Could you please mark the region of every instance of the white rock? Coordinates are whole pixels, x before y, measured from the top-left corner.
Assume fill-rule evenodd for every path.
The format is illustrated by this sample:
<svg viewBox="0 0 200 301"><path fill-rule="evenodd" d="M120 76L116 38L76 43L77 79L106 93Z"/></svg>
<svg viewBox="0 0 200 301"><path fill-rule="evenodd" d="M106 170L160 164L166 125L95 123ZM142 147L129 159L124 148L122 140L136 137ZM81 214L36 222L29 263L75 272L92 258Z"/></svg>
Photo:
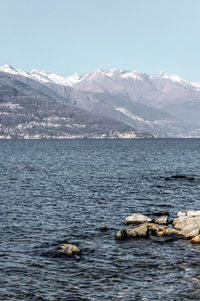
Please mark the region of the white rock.
<svg viewBox="0 0 200 301"><path fill-rule="evenodd" d="M200 214L200 210L192 210L188 211L182 211L178 212L177 217L193 216L199 216Z"/></svg>
<svg viewBox="0 0 200 301"><path fill-rule="evenodd" d="M138 224L150 222L152 221L152 219L144 215L140 214L132 214L134 215L129 216L125 219L125 223L128 224Z"/></svg>

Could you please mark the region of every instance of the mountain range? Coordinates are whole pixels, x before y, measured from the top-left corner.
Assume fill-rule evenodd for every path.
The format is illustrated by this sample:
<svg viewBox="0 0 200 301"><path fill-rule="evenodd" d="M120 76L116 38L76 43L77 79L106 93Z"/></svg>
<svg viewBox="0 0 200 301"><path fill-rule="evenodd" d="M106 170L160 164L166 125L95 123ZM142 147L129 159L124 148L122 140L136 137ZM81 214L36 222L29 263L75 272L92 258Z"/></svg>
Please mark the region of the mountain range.
<svg viewBox="0 0 200 301"><path fill-rule="evenodd" d="M174 74L161 73L152 75L137 71L130 71L118 69L100 70L86 74L75 74L66 78L50 72L34 70L28 73L5 64L0 69L0 137L15 137L28 138L33 137L56 138L79 138L132 137L200 137L200 83L187 81Z"/></svg>

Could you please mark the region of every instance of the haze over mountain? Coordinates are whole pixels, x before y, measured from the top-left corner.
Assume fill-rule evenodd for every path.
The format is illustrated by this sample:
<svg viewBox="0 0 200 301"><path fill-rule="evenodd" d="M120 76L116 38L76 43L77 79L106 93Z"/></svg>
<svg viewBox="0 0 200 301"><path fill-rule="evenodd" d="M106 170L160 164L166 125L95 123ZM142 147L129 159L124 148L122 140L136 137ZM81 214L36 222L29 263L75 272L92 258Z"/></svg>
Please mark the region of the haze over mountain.
<svg viewBox="0 0 200 301"><path fill-rule="evenodd" d="M75 74L66 78L50 72L34 70L29 73L14 68L8 65L5 65L0 68L0 77L1 87L0 92L1 100L5 101L5 89L6 85L11 88L18 89L18 94L22 93L26 84L26 97L31 97L33 105L35 96L39 99L37 103L40 104L42 94L43 101L56 105L63 106L69 110L76 110L76 124L80 113L88 114L86 119L91 118L94 120L108 120L110 124L116 122L112 133L117 132L130 132L134 133L136 127L140 136L143 131L150 133L156 137L200 137L200 83L191 82L183 79L174 74L167 74L163 72L152 75L137 71L130 71L117 69L105 70L100 70L87 74ZM13 102L22 98L7 91L7 100ZM108 125L108 130L106 136L111 130ZM1 89L3 84L4 90Z"/></svg>

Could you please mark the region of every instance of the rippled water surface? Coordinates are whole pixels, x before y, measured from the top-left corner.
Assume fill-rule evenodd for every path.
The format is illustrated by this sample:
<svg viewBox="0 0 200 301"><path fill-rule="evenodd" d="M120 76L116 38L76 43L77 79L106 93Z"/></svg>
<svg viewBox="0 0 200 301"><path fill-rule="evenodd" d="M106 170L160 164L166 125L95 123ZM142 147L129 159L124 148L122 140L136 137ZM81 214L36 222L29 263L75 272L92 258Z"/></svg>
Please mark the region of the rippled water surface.
<svg viewBox="0 0 200 301"><path fill-rule="evenodd" d="M0 141L0 296L0 300L65 300L69 301L94 300L200 300L200 247L192 245L188 241L153 237L149 239L116 241L114 237L117 230L124 228L124 218L135 212L149 215L156 211L169 211L172 219L180 209L200 209L200 139L159 139L149 140L135 139L129 140L23 140ZM56 257L54 253L57 247L63 241L77 244L82 251L82 255L74 258ZM101 233L99 227L105 223L110 230ZM185 176L180 178L169 178L177 175Z"/></svg>

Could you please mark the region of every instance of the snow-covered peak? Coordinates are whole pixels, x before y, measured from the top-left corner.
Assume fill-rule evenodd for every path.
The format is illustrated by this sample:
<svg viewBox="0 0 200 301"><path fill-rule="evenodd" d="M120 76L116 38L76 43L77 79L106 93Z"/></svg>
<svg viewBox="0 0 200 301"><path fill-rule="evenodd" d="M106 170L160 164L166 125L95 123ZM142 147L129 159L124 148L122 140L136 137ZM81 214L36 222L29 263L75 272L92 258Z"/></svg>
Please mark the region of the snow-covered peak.
<svg viewBox="0 0 200 301"><path fill-rule="evenodd" d="M102 79L107 76L104 70L100 69L97 69L97 70L89 74L88 75L89 78L94 79L98 79L96 80L101 79Z"/></svg>
<svg viewBox="0 0 200 301"><path fill-rule="evenodd" d="M172 85L177 84L186 88L189 88L200 91L200 82L191 82L183 79L176 74L169 74L162 71L162 72L156 74L150 75L146 73L135 70L124 70L115 68L106 70L100 69L90 73L84 74L80 74L76 73L70 76L66 77L61 76L54 73L45 71L40 71L34 68L31 72L27 73L21 69L17 69L7 64L0 67L0 71L16 75L24 76L31 79L35 80L44 84L55 84L65 86L76 87L85 90L85 84L86 86L86 90L93 88L94 84L99 87L96 91L104 90L104 85L107 91L110 85L110 88L116 90L126 88L128 84L131 87L132 84L139 85L144 83L155 86L158 91L162 80L162 88L164 84L165 86L165 81L171 82ZM140 84L138 83L140 80Z"/></svg>
<svg viewBox="0 0 200 301"><path fill-rule="evenodd" d="M193 82L186 80L182 78L176 74L169 74L162 71L162 72L153 75L150 77L154 80L160 80L165 79L163 80L168 80L173 83L178 84L187 88L194 88L198 90L200 89L200 82Z"/></svg>
<svg viewBox="0 0 200 301"><path fill-rule="evenodd" d="M7 64L4 64L4 65L0 67L0 69L14 69L11 65Z"/></svg>
<svg viewBox="0 0 200 301"><path fill-rule="evenodd" d="M146 73L137 71L133 70L135 71L127 71L122 74L122 78L127 79L141 80L145 80L149 78L149 75Z"/></svg>
<svg viewBox="0 0 200 301"><path fill-rule="evenodd" d="M77 74L73 79L75 79L73 86L76 89L87 92L100 93L109 93L113 94L117 92L121 93L123 89L120 85L113 80L111 76L108 76L107 72L105 70L99 69L95 71L87 74L84 76L83 74L80 78Z"/></svg>
<svg viewBox="0 0 200 301"><path fill-rule="evenodd" d="M189 83L188 81L184 80L181 78L176 74L170 74L166 73L163 71L162 70L159 74L155 74L154 77L159 77L170 80L174 82L183 83L183 82L187 82Z"/></svg>
<svg viewBox="0 0 200 301"><path fill-rule="evenodd" d="M94 72L95 74L100 73L105 75L109 77L114 79L116 78L120 79L120 78L124 79L128 79L143 80L149 78L149 75L146 73L135 70L131 71L127 70L125 70L114 68L115 69L102 70L98 70L95 72Z"/></svg>
<svg viewBox="0 0 200 301"><path fill-rule="evenodd" d="M86 77L86 75L78 74L80 73L76 73L66 78L66 80L69 86L72 86L78 83Z"/></svg>
<svg viewBox="0 0 200 301"><path fill-rule="evenodd" d="M11 73L12 74L17 74L18 73L17 70L18 69L16 69L11 66L7 64L6 64L0 67L0 69L1 72Z"/></svg>
<svg viewBox="0 0 200 301"><path fill-rule="evenodd" d="M120 76L120 75L123 71L123 70L115 68L111 69L108 69L104 71L107 76L112 77L116 76Z"/></svg>
<svg viewBox="0 0 200 301"><path fill-rule="evenodd" d="M7 64L4 65L0 67L0 71L3 72L16 75L21 75L27 77L28 75L26 72L20 69L17 69Z"/></svg>
<svg viewBox="0 0 200 301"><path fill-rule="evenodd" d="M30 78L31 78L40 82L47 83L52 83L60 85L64 85L64 86L68 85L68 84L67 80L63 77L59 75L55 74L51 72L43 71L38 71L37 69L33 69L29 74Z"/></svg>
<svg viewBox="0 0 200 301"><path fill-rule="evenodd" d="M42 70L44 71L39 71L38 69L34 69L28 74L40 74L44 76L48 76L50 74L52 73Z"/></svg>

